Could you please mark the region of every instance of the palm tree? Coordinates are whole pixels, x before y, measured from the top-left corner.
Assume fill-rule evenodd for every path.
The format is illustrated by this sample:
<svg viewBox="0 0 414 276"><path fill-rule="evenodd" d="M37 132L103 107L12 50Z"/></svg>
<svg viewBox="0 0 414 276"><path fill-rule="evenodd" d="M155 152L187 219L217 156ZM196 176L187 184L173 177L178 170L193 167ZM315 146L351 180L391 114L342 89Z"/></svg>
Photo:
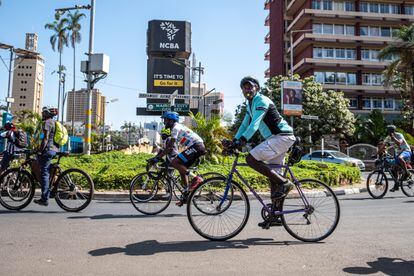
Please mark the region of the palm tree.
<svg viewBox="0 0 414 276"><path fill-rule="evenodd" d="M409 99L409 107L408 109L412 111L414 100L414 68L413 70L414 62L414 25L400 27L402 28L395 32L397 40L390 44L380 51L378 58L381 59L397 58L390 63L384 73L384 80L386 85L393 84L399 78L402 82L401 92L404 99ZM411 127L411 133L414 129L414 124Z"/></svg>
<svg viewBox="0 0 414 276"><path fill-rule="evenodd" d="M71 45L73 49L73 93L75 93L76 81L76 44L81 42L81 34L80 32L81 28L81 24L79 23L82 17L85 17L85 14L81 13L80 12L76 10L74 14L70 13L67 15L68 23L67 27L70 33L70 39ZM73 131L74 127L74 112L72 112L72 116L71 120L72 124L72 136L74 135ZM73 95L72 108L72 110L75 110L75 95Z"/></svg>
<svg viewBox="0 0 414 276"><path fill-rule="evenodd" d="M138 130L138 129L137 125L131 122L127 122L125 121L123 125L120 127L123 131L124 129L128 135L128 145L132 144L131 143L131 133L137 132Z"/></svg>
<svg viewBox="0 0 414 276"><path fill-rule="evenodd" d="M62 70L61 72L62 64L62 55L64 47L68 45L68 27L67 29L68 18L62 18L61 20L59 15L56 15L55 18L56 20L52 23L47 23L44 27L54 32L50 38L50 43L54 52L56 50L56 46L59 53L59 67L58 71L59 77L58 100L58 108L60 111L61 101L61 84Z"/></svg>

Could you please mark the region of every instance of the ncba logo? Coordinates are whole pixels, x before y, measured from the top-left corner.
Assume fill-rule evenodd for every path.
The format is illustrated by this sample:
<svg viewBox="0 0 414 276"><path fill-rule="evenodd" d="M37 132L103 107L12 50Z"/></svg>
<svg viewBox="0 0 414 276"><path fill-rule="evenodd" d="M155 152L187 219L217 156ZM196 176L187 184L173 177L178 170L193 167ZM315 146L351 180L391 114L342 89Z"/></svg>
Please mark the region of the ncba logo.
<svg viewBox="0 0 414 276"><path fill-rule="evenodd" d="M161 29L165 31L166 31L168 40L170 41L174 40L176 34L179 30L179 29L175 27L175 25L171 22L162 22L160 25Z"/></svg>

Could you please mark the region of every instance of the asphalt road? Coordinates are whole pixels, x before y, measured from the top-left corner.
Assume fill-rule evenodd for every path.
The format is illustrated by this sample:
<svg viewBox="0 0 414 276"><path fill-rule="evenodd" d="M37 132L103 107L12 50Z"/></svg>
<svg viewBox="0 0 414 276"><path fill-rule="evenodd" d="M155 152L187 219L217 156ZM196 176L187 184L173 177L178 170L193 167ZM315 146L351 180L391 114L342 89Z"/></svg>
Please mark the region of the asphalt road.
<svg viewBox="0 0 414 276"><path fill-rule="evenodd" d="M53 202L47 207L40 207L32 203L24 211L16 212L0 209L0 275L175 275L215 275L219 274L258 275L282 274L291 275L340 275L361 274L384 275L414 275L414 252L412 240L414 229L414 198L408 198L399 192L394 194L390 193L382 200L371 200L367 193L339 197L342 211L340 224L331 237L320 243L305 243L295 240L281 227L274 227L269 230L263 230L257 227L260 217L258 203L253 201L251 216L246 228L232 240L225 242L212 242L204 240L193 231L187 220L185 209L171 206L162 214L151 217L138 214L128 202L94 201L83 213L65 213Z"/></svg>

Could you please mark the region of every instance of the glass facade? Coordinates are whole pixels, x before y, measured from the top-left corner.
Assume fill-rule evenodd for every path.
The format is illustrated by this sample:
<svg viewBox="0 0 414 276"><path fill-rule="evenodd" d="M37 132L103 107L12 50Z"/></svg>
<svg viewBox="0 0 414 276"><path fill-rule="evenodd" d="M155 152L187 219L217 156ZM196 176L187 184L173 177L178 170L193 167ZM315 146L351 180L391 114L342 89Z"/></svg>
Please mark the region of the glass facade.
<svg viewBox="0 0 414 276"><path fill-rule="evenodd" d="M355 27L352 25L337 24L319 23L314 23L312 28L314 34L320 34L341 35L355 35Z"/></svg>
<svg viewBox="0 0 414 276"><path fill-rule="evenodd" d="M313 49L313 58L324 59L324 58L329 59L340 59L355 60L356 58L356 50L354 49L338 48L320 47L316 47L314 48Z"/></svg>
<svg viewBox="0 0 414 276"><path fill-rule="evenodd" d="M352 85L356 85L356 74L354 73L340 72L326 72L316 71L318 72L314 72L315 80L316 81L323 84L327 84Z"/></svg>

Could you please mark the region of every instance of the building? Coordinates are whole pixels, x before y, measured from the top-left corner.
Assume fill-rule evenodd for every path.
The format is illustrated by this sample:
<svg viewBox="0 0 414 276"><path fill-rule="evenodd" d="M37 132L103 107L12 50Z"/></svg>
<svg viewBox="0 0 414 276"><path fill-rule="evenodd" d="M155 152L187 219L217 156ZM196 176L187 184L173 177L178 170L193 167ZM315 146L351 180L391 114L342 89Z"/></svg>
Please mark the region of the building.
<svg viewBox="0 0 414 276"><path fill-rule="evenodd" d="M204 113L205 111L206 118L211 118L212 114L217 115L221 117L223 115L224 111L224 94L221 92L214 92L207 94L205 98Z"/></svg>
<svg viewBox="0 0 414 276"><path fill-rule="evenodd" d="M18 49L14 51L16 55L16 58L14 62L13 81L12 86L12 96L15 102L11 104L11 110L12 114L22 110L29 110L33 112L41 114L42 103L44 82L44 61L43 57L36 53L37 49L37 35L32 33L26 35L26 50L28 51Z"/></svg>
<svg viewBox="0 0 414 276"><path fill-rule="evenodd" d="M74 114L74 123L84 123L86 120L87 96L87 89L82 89L74 92L72 91L67 92L66 109L67 111L66 122L70 123L72 119L72 114ZM92 89L92 125L97 126L101 125L104 121L105 113L106 101L106 97L97 89ZM73 111L73 101L75 101L75 108Z"/></svg>
<svg viewBox="0 0 414 276"><path fill-rule="evenodd" d="M361 1L319 0L289 0L285 1L267 0L264 8L270 11L264 25L269 26L269 32L265 38L265 43L269 43L269 49L265 56L265 60L269 60L270 65L264 74L268 77L290 73L290 54L293 47L293 72L305 77L314 75L318 82L322 83L324 88L344 92L346 97L350 99L350 110L356 114L368 114L374 109L381 109L388 117L398 116L400 107L399 94L392 88L383 86L382 72L391 60L380 61L377 57L379 51L394 40L393 31L403 25L412 24L414 20L414 0ZM289 45L292 37L293 45Z"/></svg>
<svg viewBox="0 0 414 276"><path fill-rule="evenodd" d="M162 127L163 129L163 123L162 125L161 119L158 121L153 121L149 123L144 123L144 129L148 130L152 130L161 131Z"/></svg>

